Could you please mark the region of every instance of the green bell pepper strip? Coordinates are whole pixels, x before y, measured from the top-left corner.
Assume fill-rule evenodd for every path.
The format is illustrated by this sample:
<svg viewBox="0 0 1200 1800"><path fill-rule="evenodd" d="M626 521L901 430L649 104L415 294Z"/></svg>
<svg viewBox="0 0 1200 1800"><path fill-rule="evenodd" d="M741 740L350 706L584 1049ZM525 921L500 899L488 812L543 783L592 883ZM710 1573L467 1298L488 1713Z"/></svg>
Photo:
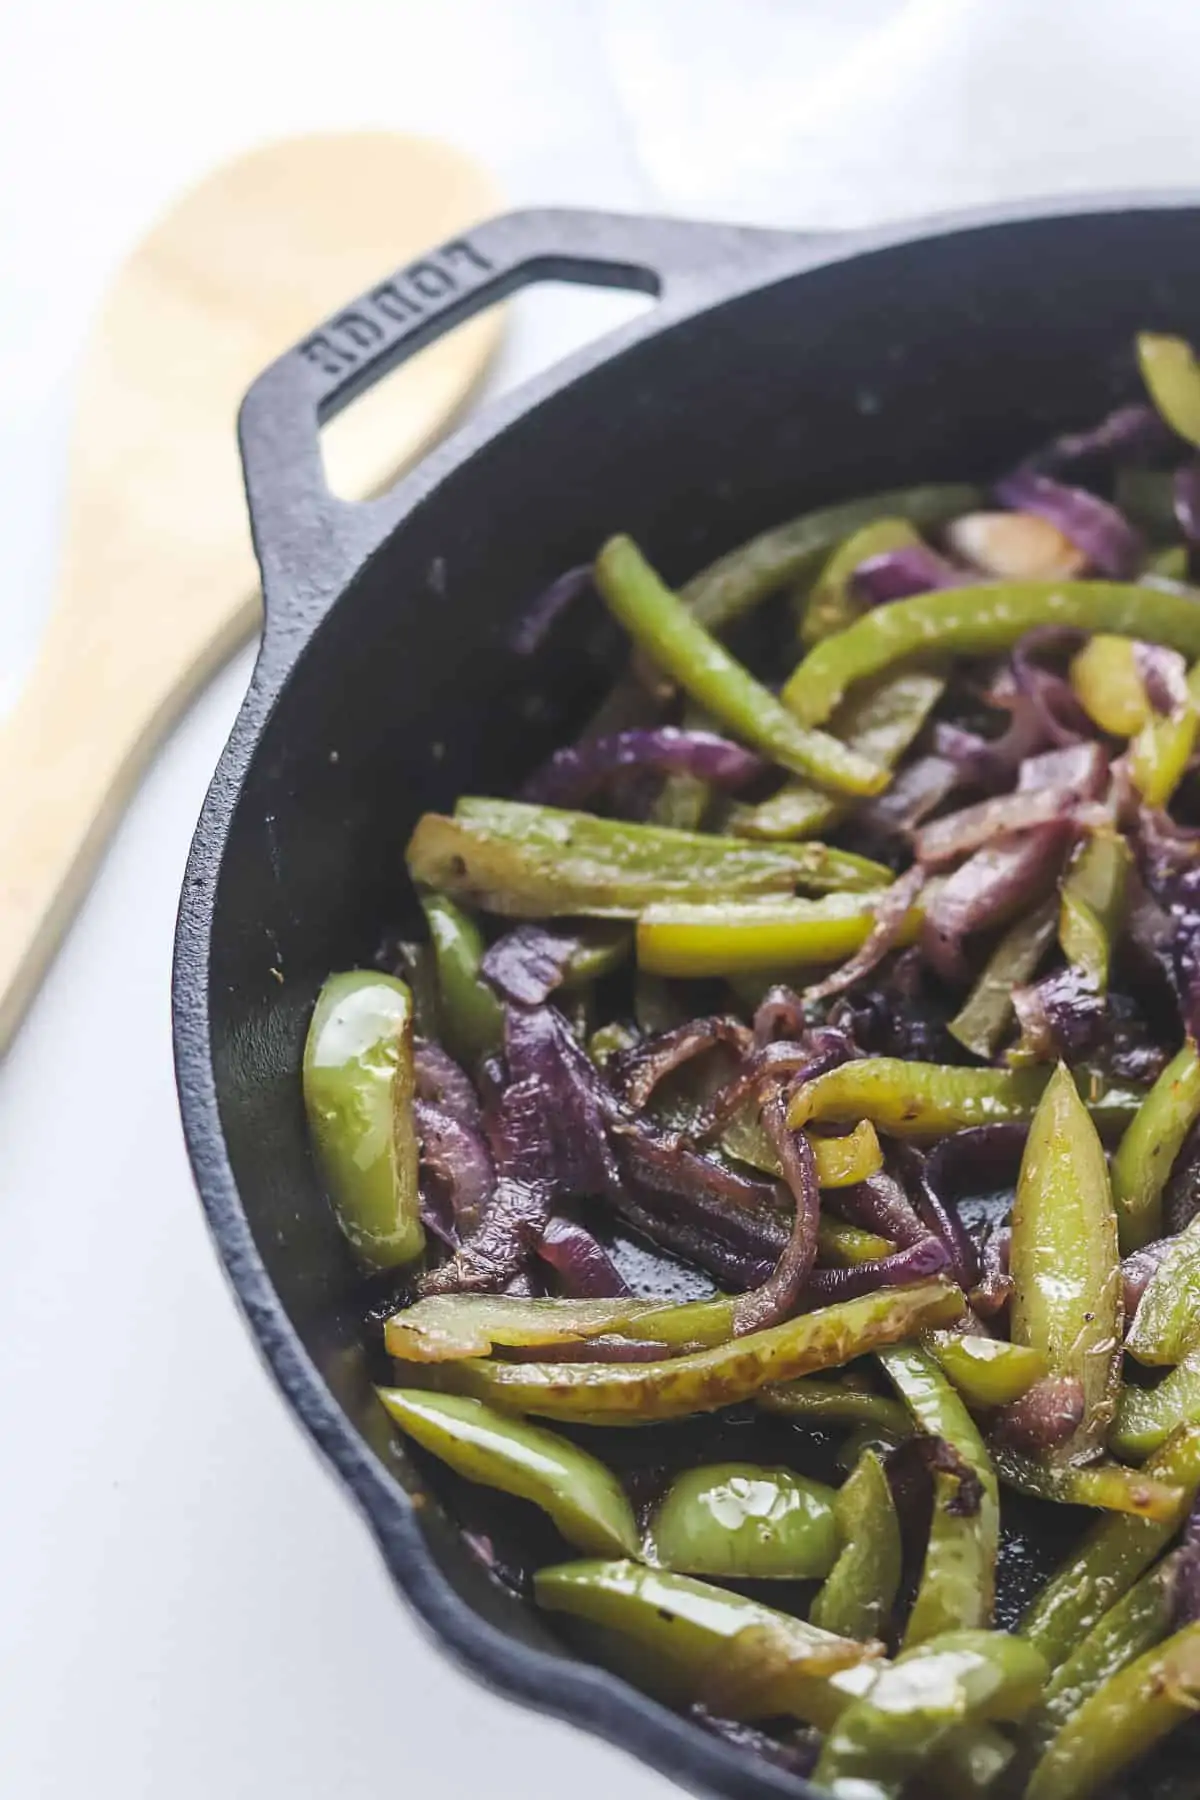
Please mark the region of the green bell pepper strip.
<svg viewBox="0 0 1200 1800"><path fill-rule="evenodd" d="M1200 1710L1200 1624L1190 1624L1110 1678L1088 1697L1061 1729L1034 1770L1025 1792L1025 1800L1083 1800L1108 1784L1171 1731Z"/></svg>
<svg viewBox="0 0 1200 1800"><path fill-rule="evenodd" d="M885 517L862 525L839 544L825 563L805 599L799 633L801 644L808 647L853 623L867 608L852 592L851 579L860 565L872 557L900 548L921 545L921 536L906 519Z"/></svg>
<svg viewBox="0 0 1200 1800"><path fill-rule="evenodd" d="M1161 544L1177 537L1179 527L1174 504L1174 472L1130 466L1116 470L1113 485L1113 498L1120 511L1153 543Z"/></svg>
<svg viewBox="0 0 1200 1800"><path fill-rule="evenodd" d="M535 1600L543 1610L563 1613L619 1637L649 1677L652 1690L671 1704L684 1705L710 1697L715 1684L725 1687L731 1715L749 1719L789 1716L826 1724L873 1680L878 1647L834 1636L806 1622L705 1582L629 1562L584 1561L543 1569L534 1578ZM780 1651L774 1670L765 1671L759 1649L768 1633Z"/></svg>
<svg viewBox="0 0 1200 1800"><path fill-rule="evenodd" d="M510 801L461 800L453 819L425 813L407 846L408 866L414 881L438 889L460 901L502 915L543 919L554 916L634 917L654 902L788 896L801 887L819 892L877 888L889 884L892 872L866 859L818 844L768 845L599 818L591 814L538 807Z"/></svg>
<svg viewBox="0 0 1200 1800"><path fill-rule="evenodd" d="M1154 1083L1122 1139L1112 1162L1112 1186L1118 1221L1122 1254L1127 1254L1162 1236L1162 1195L1175 1160L1190 1129L1200 1115L1200 1054L1190 1038Z"/></svg>
<svg viewBox="0 0 1200 1800"><path fill-rule="evenodd" d="M936 1330L925 1334L924 1345L969 1406L990 1407L1005 1405L1019 1398L1047 1372L1047 1360L1039 1350L977 1333Z"/></svg>
<svg viewBox="0 0 1200 1800"><path fill-rule="evenodd" d="M835 1510L836 1490L787 1470L731 1463L687 1469L675 1478L652 1517L645 1537L644 1558L653 1565L686 1574L730 1580L821 1580L831 1571L842 1543Z"/></svg>
<svg viewBox="0 0 1200 1800"><path fill-rule="evenodd" d="M465 1360L443 1364L438 1377L451 1391L468 1392L503 1408L569 1420L632 1425L716 1410L754 1398L764 1386L839 1366L876 1348L961 1316L965 1305L961 1291L941 1278L888 1289L822 1308L721 1345L660 1362L539 1364Z"/></svg>
<svg viewBox="0 0 1200 1800"><path fill-rule="evenodd" d="M810 1135L808 1140L813 1153L819 1187L832 1190L855 1185L881 1171L885 1159L876 1131L869 1121L863 1121L848 1134L837 1137ZM757 1106L741 1107L721 1133L721 1147L727 1155L778 1177L783 1171L775 1147L763 1126ZM889 1254L895 1246L888 1241L823 1215L818 1228L818 1251L835 1250L840 1243L851 1260L868 1260L868 1256ZM869 1242L874 1248L854 1257L853 1248Z"/></svg>
<svg viewBox="0 0 1200 1800"><path fill-rule="evenodd" d="M1178 1235L1147 1283L1126 1338L1125 1349L1142 1363L1154 1365L1177 1365L1200 1339L1200 1215Z"/></svg>
<svg viewBox="0 0 1200 1800"><path fill-rule="evenodd" d="M593 1456L556 1434L497 1412L476 1399L382 1386L375 1391L390 1417L405 1434L467 1479L531 1502L547 1513L568 1543L592 1556L638 1555L639 1535L630 1502L613 1474Z"/></svg>
<svg viewBox="0 0 1200 1800"><path fill-rule="evenodd" d="M1046 1674L1044 1661L1032 1647L1002 1631L950 1630L906 1653L879 1674L867 1693L842 1712L826 1735L812 1781L841 1800L897 1800L908 1783L963 1725L993 1720L1018 1721L1037 1703Z"/></svg>
<svg viewBox="0 0 1200 1800"><path fill-rule="evenodd" d="M535 1600L545 1610L564 1614L598 1632L616 1667L635 1676L668 1704L679 1706L720 1698L727 1715L750 1720L791 1715L828 1731L841 1713L870 1687L887 1664L873 1655L878 1647L836 1637L796 1618L704 1582L624 1562L577 1562L539 1571L534 1580ZM968 1725L953 1733L929 1768L930 1781L951 1800L972 1800L983 1795L1011 1759L1012 1747L989 1725Z"/></svg>
<svg viewBox="0 0 1200 1800"><path fill-rule="evenodd" d="M965 1002L947 1028L959 1044L984 1060L993 1058L1015 1021L1012 990L1032 979L1055 938L1059 911L1057 902L1051 898L1017 921L1004 933Z"/></svg>
<svg viewBox="0 0 1200 1800"><path fill-rule="evenodd" d="M674 1305L626 1296L594 1299L542 1298L467 1293L429 1296L389 1317L385 1325L385 1344L389 1354L405 1362L434 1363L488 1355L494 1348L554 1346L575 1343L600 1334L623 1333L672 1346L722 1343L732 1334L733 1300L723 1297Z"/></svg>
<svg viewBox="0 0 1200 1800"><path fill-rule="evenodd" d="M1189 574L1190 558L1188 546L1177 543L1165 546L1150 553L1146 558L1145 573L1181 583L1187 583Z"/></svg>
<svg viewBox="0 0 1200 1800"><path fill-rule="evenodd" d="M1068 1069L1060 1063L1049 1079L1033 1120L1021 1165L1011 1223L1010 1270L1014 1285L1010 1333L1012 1340L1043 1352L1051 1375L1077 1379L1083 1391L1084 1415L1077 1430L1047 1455L1059 1465L1092 1457L1103 1445L1115 1408L1119 1384L1122 1292L1116 1221L1104 1149Z"/></svg>
<svg viewBox="0 0 1200 1800"><path fill-rule="evenodd" d="M1138 1462L1160 1446L1182 1424L1200 1424L1200 1348L1191 1350L1154 1388L1144 1388L1127 1383L1123 1386L1109 1437L1109 1446L1115 1456Z"/></svg>
<svg viewBox="0 0 1200 1800"><path fill-rule="evenodd" d="M823 1212L818 1227L818 1261L826 1266L843 1267L880 1259L892 1254L896 1247L894 1242L877 1234L855 1227L828 1213Z"/></svg>
<svg viewBox="0 0 1200 1800"><path fill-rule="evenodd" d="M1104 731L1119 737L1132 738L1149 722L1153 711L1138 664L1135 638L1100 633L1091 637L1072 659L1069 666L1069 680L1075 695L1092 721Z"/></svg>
<svg viewBox="0 0 1200 1800"><path fill-rule="evenodd" d="M961 1484L952 1474L935 1474L935 1499L922 1575L903 1638L907 1649L949 1630L987 1626L992 1618L1000 1522L997 1478L987 1448L961 1397L927 1351L915 1345L903 1344L879 1352L879 1360L923 1432L946 1441L978 1478L981 1490L975 1511L959 1510Z"/></svg>
<svg viewBox="0 0 1200 1800"><path fill-rule="evenodd" d="M1164 1549L1190 1509L1200 1482L1200 1427L1186 1426L1175 1432L1145 1466L1145 1472L1180 1488L1182 1497L1169 1518L1156 1521L1124 1514L1108 1514L1089 1531L1071 1557L1037 1595L1021 1621L1020 1633L1041 1650L1053 1668L1066 1660L1079 1643Z"/></svg>
<svg viewBox="0 0 1200 1800"><path fill-rule="evenodd" d="M888 1629L902 1573L902 1547L899 1523L889 1483L879 1456L871 1449L864 1453L836 1495L835 1509L842 1540L842 1550L810 1607L810 1622L839 1635L867 1641L883 1637Z"/></svg>
<svg viewBox="0 0 1200 1800"><path fill-rule="evenodd" d="M788 1383L763 1388L756 1396L756 1405L762 1410L787 1417L803 1419L816 1423L854 1424L868 1426L898 1440L911 1435L912 1427L908 1411L897 1402L883 1395L813 1378L805 1378Z"/></svg>
<svg viewBox="0 0 1200 1800"><path fill-rule="evenodd" d="M1085 1465L1055 1465L1024 1455L1000 1443L993 1446L993 1454L999 1478L1007 1485L1033 1498L1160 1521L1174 1516L1182 1493L1179 1485L1165 1482L1119 1463L1103 1461Z"/></svg>
<svg viewBox="0 0 1200 1800"><path fill-rule="evenodd" d="M1031 628L1048 625L1132 635L1182 651L1190 659L1200 656L1200 609L1193 598L1131 583L1068 581L997 582L924 594L876 608L845 631L816 645L786 683L780 698L802 724L812 729L826 722L852 685L879 675L921 654L981 656L1007 651Z"/></svg>
<svg viewBox="0 0 1200 1800"><path fill-rule="evenodd" d="M1102 1616L1067 1659L1053 1673L1044 1690L1041 1707L1026 1722L1022 1734L1023 1762L1031 1764L1080 1706L1109 1679L1168 1636L1175 1618L1175 1558L1169 1557L1152 1568Z"/></svg>
<svg viewBox="0 0 1200 1800"><path fill-rule="evenodd" d="M636 953L640 968L668 976L735 975L759 970L776 971L840 962L863 946L875 923L875 895L828 894L819 900L765 900L742 904L696 904L662 903L648 906L638 919ZM910 908L897 941L904 946L916 941L924 914L919 904Z"/></svg>
<svg viewBox="0 0 1200 1800"><path fill-rule="evenodd" d="M790 583L811 576L834 547L863 526L881 518L902 517L920 529L934 528L980 504L980 490L964 484L932 484L884 492L817 510L770 529L734 549L685 584L679 594L702 625L714 632L724 631L765 598Z"/></svg>
<svg viewBox="0 0 1200 1800"><path fill-rule="evenodd" d="M788 1122L794 1129L816 1124L853 1124L865 1118L894 1136L931 1139L976 1125L1021 1121L1032 1118L1049 1079L1046 1068L999 1070L916 1063L890 1058L863 1058L827 1072L796 1089L789 1106ZM1123 1126L1133 1117L1143 1094L1106 1085L1082 1065L1075 1073L1076 1082L1083 1085L1086 1106L1102 1132Z"/></svg>
<svg viewBox="0 0 1200 1800"><path fill-rule="evenodd" d="M594 580L603 600L645 653L715 718L780 765L840 794L874 794L887 785L888 774L826 733L806 731L777 699L722 647L680 598L665 586L629 537L610 538L595 561Z"/></svg>
<svg viewBox="0 0 1200 1800"><path fill-rule="evenodd" d="M1188 767L1200 728L1200 714L1194 704L1188 703L1177 708L1168 716L1154 715L1142 729L1130 747L1129 758L1130 777L1146 805L1152 808L1166 808Z"/></svg>
<svg viewBox="0 0 1200 1800"><path fill-rule="evenodd" d="M1200 446L1200 368L1191 345L1184 338L1147 332L1138 334L1136 345L1140 372L1156 409L1171 428L1190 443Z"/></svg>
<svg viewBox="0 0 1200 1800"><path fill-rule="evenodd" d="M503 1034L503 1007L496 993L480 974L485 944L476 922L444 893L426 893L420 898L436 960L441 1035L452 1054L469 1063L500 1048Z"/></svg>
<svg viewBox="0 0 1200 1800"><path fill-rule="evenodd" d="M303 1058L303 1094L310 1136L343 1232L367 1268L382 1269L409 1263L423 1252L425 1239L419 1211L418 1143L413 1114L414 1085L412 1001L408 987L397 979L371 970L330 975L319 993L308 1031Z"/></svg>
<svg viewBox="0 0 1200 1800"><path fill-rule="evenodd" d="M1062 884L1058 935L1065 959L1079 970L1099 993L1107 992L1110 958L1124 923L1129 875L1133 858L1125 838L1110 828L1094 831L1066 873Z"/></svg>
<svg viewBox="0 0 1200 1800"><path fill-rule="evenodd" d="M847 746L883 768L894 768L919 734L946 687L944 676L916 667L894 673L850 696L834 717L831 729ZM755 806L737 805L730 810L726 828L736 834L753 838L774 839L806 838L831 829L846 818L852 805L802 782L789 782L776 794Z"/></svg>

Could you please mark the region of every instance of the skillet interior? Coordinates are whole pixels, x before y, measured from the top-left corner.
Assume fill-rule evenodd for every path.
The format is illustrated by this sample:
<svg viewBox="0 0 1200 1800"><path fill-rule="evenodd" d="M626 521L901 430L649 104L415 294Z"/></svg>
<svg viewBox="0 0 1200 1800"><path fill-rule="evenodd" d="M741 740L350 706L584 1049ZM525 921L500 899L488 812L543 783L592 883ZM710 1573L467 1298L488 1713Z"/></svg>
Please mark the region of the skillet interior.
<svg viewBox="0 0 1200 1800"><path fill-rule="evenodd" d="M425 1494L427 1474L395 1447L370 1396L358 1340L357 1284L306 1150L297 1073L313 992L329 969L370 960L383 931L414 922L402 851L417 814L466 792L505 792L580 720L619 662L620 642L596 612L531 669L505 649L509 624L554 573L588 558L613 529L630 531L669 578L681 578L757 530L821 503L911 481L988 477L1051 431L1084 423L1135 390L1130 341L1138 327L1193 332L1200 285L1200 237L1194 211L1167 208L995 224L877 248L777 280L646 336L550 396L451 470L403 522L310 638L266 723L233 806L212 911L208 992L211 1063L224 1150L272 1296L246 1262L237 1200L215 1203L220 1158L209 1096L184 1081L183 1103L194 1159L225 1257L277 1366L289 1362L293 1400L365 1496L398 1577L428 1615L445 1583L390 1543L381 1512L396 1501L360 1442L372 1443L402 1487ZM726 1751L642 1724L655 1710L638 1700L625 1719L612 1682L556 1696L542 1660L522 1666L519 1645L555 1647L542 1622L488 1579L462 1546L436 1499L420 1508L421 1531L446 1582L514 1646L502 1655L475 1653L469 1621L433 1626L493 1676L532 1697L594 1724L686 1778L721 1794L795 1792L764 1771L739 1777ZM184 910L178 1007L181 1041L196 1023L185 968L205 925ZM276 1300L329 1391L305 1406L303 1356L275 1311Z"/></svg>

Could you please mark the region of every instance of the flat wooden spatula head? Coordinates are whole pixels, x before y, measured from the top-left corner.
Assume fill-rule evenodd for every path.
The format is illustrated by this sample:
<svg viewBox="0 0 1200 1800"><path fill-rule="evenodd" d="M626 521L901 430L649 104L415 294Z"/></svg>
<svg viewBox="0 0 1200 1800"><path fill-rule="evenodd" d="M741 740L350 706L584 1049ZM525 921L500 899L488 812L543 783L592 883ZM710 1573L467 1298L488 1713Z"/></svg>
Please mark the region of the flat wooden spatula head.
<svg viewBox="0 0 1200 1800"><path fill-rule="evenodd" d="M183 197L134 250L118 274L88 348L73 438L62 573L38 663L14 713L0 724L0 1054L13 1033L154 744L205 679L256 624L259 601L235 439L236 408L255 375L321 319L394 268L497 209L491 181L464 156L436 142L383 132L302 137L262 147L224 166ZM499 339L495 312L472 320L407 363L326 428L322 440L331 487L350 499L381 489L441 435L475 388Z"/></svg>

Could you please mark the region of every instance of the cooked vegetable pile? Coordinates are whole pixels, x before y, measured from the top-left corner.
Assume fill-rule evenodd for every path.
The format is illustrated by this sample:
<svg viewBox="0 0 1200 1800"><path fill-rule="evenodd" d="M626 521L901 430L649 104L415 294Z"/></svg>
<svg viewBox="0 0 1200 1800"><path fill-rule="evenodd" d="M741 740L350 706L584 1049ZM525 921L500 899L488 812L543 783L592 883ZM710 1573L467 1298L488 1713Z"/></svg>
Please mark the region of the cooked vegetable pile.
<svg viewBox="0 0 1200 1800"><path fill-rule="evenodd" d="M429 933L376 968L331 976L313 1012L303 1078L314 1148L343 1228L364 1266L364 1306L386 1412L440 1474L476 1555L534 1599L574 1643L730 1742L855 1800L912 1793L1074 1800L1121 1781L1164 1792L1200 1696L1200 593L1186 583L1200 529L1200 367L1183 340L1145 335L1136 348L1150 398L1052 443L993 487L929 486L833 507L765 533L673 591L627 537L559 581L520 624L522 655L599 597L633 643L628 669L590 727L509 798L470 797L417 823L407 854Z"/></svg>

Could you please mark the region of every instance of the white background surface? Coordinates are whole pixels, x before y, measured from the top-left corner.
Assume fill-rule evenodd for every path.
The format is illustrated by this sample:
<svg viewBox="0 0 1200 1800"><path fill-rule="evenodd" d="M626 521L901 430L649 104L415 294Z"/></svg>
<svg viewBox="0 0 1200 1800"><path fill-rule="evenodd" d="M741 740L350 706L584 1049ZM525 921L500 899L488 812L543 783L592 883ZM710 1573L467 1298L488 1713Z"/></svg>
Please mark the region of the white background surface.
<svg viewBox="0 0 1200 1800"><path fill-rule="evenodd" d="M595 1741L491 1699L434 1655L396 1600L365 1532L282 1408L254 1356L207 1244L177 1129L169 1051L168 976L175 897L192 824L248 673L244 654L200 702L159 758L0 1077L0 1788L6 1800L158 1800L368 1799L396 1789L429 1800L666 1795L668 1785ZM5 11L0 101L0 704L15 690L51 587L73 369L100 291L122 255L179 186L252 141L307 129L379 126L439 132L488 160L513 202L572 202L833 226L1010 194L1171 182L1200 187L1194 96L1200 15L1190 0L810 0L167 0L42 0ZM501 379L525 374L595 327L611 303L545 293L519 303Z"/></svg>

